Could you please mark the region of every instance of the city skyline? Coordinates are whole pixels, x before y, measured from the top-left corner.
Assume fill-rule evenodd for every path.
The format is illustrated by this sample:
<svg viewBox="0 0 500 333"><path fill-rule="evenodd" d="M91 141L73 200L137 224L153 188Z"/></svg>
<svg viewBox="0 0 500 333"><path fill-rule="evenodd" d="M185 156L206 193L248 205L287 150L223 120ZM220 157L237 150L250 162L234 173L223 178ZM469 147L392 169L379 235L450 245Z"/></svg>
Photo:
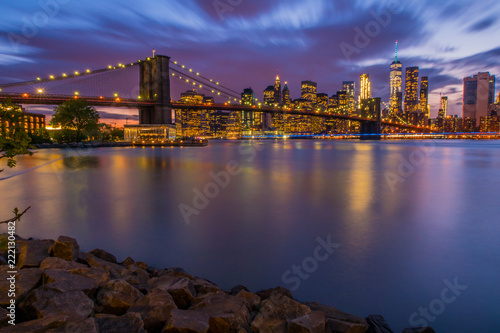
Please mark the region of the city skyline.
<svg viewBox="0 0 500 333"><path fill-rule="evenodd" d="M327 1L294 1L274 3L235 1L239 5L216 7L213 2L205 3L195 1L163 3L152 1L140 8L130 2L102 3L91 1L83 4L64 1L49 0L9 4L9 8L1 14L0 62L4 68L0 77L0 82L28 79L64 68L68 71L81 70L82 65L99 69L114 59L126 61L142 58L155 48L158 54L166 54L241 91L251 86L261 101L264 88L273 82L278 70L281 80L288 83L292 98L299 98L301 81L310 80L318 83L318 92L326 93L330 96L341 90L343 81L358 81L361 74L369 74L372 85L372 96L380 96L384 102L389 102L389 67L394 58L394 41L399 41L399 59L404 67L419 66L420 75L429 77L429 101L431 105L431 117L437 117L441 94L449 97L449 114L461 115L463 78L481 72L500 73L500 43L488 37L500 24L493 13L500 11L500 5L490 0L480 4L445 1L437 5L429 2L412 3L407 1L334 3ZM366 31L372 22L378 22L379 34L371 33L366 47L359 47L359 31ZM104 118L124 118L122 110L109 110ZM127 25L115 18L116 14L127 18ZM29 26L38 23L29 35ZM349 46L357 48L349 54Z"/></svg>

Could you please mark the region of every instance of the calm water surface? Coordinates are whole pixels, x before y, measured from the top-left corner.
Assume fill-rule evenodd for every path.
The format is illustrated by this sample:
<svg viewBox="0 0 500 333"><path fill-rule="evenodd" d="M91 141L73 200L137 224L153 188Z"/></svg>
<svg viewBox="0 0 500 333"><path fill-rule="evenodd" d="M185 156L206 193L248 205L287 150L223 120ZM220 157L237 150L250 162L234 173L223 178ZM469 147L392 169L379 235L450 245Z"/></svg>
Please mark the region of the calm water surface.
<svg viewBox="0 0 500 333"><path fill-rule="evenodd" d="M299 300L316 300L360 316L382 313L396 332L411 325L411 316L421 308L435 307L428 319L418 313L413 320L425 320L439 332L498 332L500 325L500 264L500 227L499 214L500 192L500 143L469 141L344 142L292 141L215 142L204 148L130 148L94 149L89 151L43 150L31 157L21 157L17 168L2 172L1 177L16 175L0 182L0 206L2 216L6 218L13 207L33 206L17 229L22 237L56 238L61 234L78 238L82 250L104 248L122 260L129 256L160 268L178 266L193 274L207 278L227 289L242 283L254 291L279 285L291 288L297 284L282 280L283 273L306 260L308 275L293 293ZM214 181L209 175L226 169L229 164L241 171L230 178L228 185L210 198L187 225L178 205L192 206L195 193ZM340 244L328 258L317 265L307 258L313 256L320 237L325 240L330 236L332 242ZM439 301L448 281L453 284L455 280L468 288L454 298L452 293L445 293L449 304ZM208 190L217 191L211 184Z"/></svg>

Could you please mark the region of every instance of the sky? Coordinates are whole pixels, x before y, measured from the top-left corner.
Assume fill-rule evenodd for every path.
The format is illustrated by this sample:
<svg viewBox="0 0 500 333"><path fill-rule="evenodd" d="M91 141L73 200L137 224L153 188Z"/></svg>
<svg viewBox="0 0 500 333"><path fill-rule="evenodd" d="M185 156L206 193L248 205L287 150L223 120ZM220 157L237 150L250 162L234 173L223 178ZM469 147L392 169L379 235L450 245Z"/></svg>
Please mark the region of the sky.
<svg viewBox="0 0 500 333"><path fill-rule="evenodd" d="M20 81L78 70L106 68L109 64L128 63L151 56L153 49L237 91L251 86L260 100L265 87L273 84L277 74L288 83L292 98L300 98L300 81L312 80L318 83L318 91L332 95L342 88L342 81L355 81L359 87L359 75L368 73L372 84L372 95L389 102L389 67L394 58L394 41L399 43L399 59L405 67L420 66L420 76L429 76L431 116L436 117L441 94L449 97L449 114L462 114L463 77L486 71L500 76L500 2L496 0L288 0L150 0L142 2L127 0L38 0L4 1L0 15L0 83ZM102 121L122 124L127 117L131 122L137 121L137 110L100 108ZM30 110L50 114L50 108L30 106ZM496 93L500 90L498 79Z"/></svg>

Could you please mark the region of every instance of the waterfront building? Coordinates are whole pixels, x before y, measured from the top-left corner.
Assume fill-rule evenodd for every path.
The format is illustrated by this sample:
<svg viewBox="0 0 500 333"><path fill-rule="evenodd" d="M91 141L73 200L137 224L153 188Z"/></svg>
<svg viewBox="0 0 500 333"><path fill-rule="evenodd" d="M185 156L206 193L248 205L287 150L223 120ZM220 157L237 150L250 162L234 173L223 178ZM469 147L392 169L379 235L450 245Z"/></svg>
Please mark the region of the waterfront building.
<svg viewBox="0 0 500 333"><path fill-rule="evenodd" d="M499 117L497 116L485 116L480 118L480 132L499 132Z"/></svg>
<svg viewBox="0 0 500 333"><path fill-rule="evenodd" d="M329 100L329 110L332 111L337 111L337 110L339 106L339 98L338 94L335 94L331 96Z"/></svg>
<svg viewBox="0 0 500 333"><path fill-rule="evenodd" d="M208 117L207 110L193 109L185 109L181 110L176 110L176 125L177 135L180 137L204 137L209 135ZM198 90L189 90L181 94L181 98L180 103L198 105L203 103L205 99L205 95L196 91Z"/></svg>
<svg viewBox="0 0 500 333"><path fill-rule="evenodd" d="M489 111L494 102L495 90L495 82L496 78L488 72L481 72L476 75L464 78L463 95L463 117L468 118L475 119L475 127L479 126L481 117L489 116Z"/></svg>
<svg viewBox="0 0 500 333"><path fill-rule="evenodd" d="M265 105L272 106L275 104L275 91L274 86L270 85L264 90L263 95L263 102Z"/></svg>
<svg viewBox="0 0 500 333"><path fill-rule="evenodd" d="M419 95L418 91L419 75L419 66L413 67L407 67L405 74L405 83L404 106L404 111L406 115L419 111L419 99L418 101Z"/></svg>
<svg viewBox="0 0 500 333"><path fill-rule="evenodd" d="M6 108L8 112L4 115L0 115L0 126L2 134L9 133L12 128L17 130L21 129L30 134L35 134L39 130L45 128L46 125L45 120L45 115L36 113L26 112L26 110L19 105L10 105ZM14 117L10 117L9 114L11 112ZM13 121L14 118L18 121ZM4 106L1 103L0 106Z"/></svg>
<svg viewBox="0 0 500 333"><path fill-rule="evenodd" d="M398 48L398 44L396 41L396 46L395 59L392 63L390 67L390 107L389 112L391 116L398 115L402 115L402 63L398 59L398 54L397 56Z"/></svg>

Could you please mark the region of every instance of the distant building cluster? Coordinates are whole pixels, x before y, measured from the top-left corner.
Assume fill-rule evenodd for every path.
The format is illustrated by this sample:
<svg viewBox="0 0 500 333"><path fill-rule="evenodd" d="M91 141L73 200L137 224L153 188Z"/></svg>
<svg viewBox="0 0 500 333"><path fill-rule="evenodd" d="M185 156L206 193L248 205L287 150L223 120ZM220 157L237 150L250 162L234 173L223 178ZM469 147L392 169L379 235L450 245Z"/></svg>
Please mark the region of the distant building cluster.
<svg viewBox="0 0 500 333"><path fill-rule="evenodd" d="M498 132L500 104L498 99L494 101L495 89L495 77L487 73L479 73L473 76L464 78L463 117L448 115L448 96L442 96L436 118L431 118L429 98L429 76L420 76L419 66L406 67L403 73L403 64L398 58L397 42L394 61L390 64L389 79L389 88L390 94L388 104L384 103L381 98L372 96L372 84L368 73L361 74L358 81L343 81L341 89L330 96L326 93L318 92L318 86L316 82L308 80L301 82L300 98L292 99L287 82L282 83L279 74L273 83L263 90L261 101L252 88L246 88L241 94L241 105L253 107L267 106L286 111L295 110L296 114L282 113L270 113L254 111L213 111L197 109L176 110L177 135L192 137L235 137L274 134L288 134L355 133L359 132L360 122L310 116L310 113L324 113L348 115L371 119L380 119L403 124L430 128L439 132ZM187 104L214 104L213 99L193 90L182 93L181 102ZM398 131L393 128L384 128L385 132Z"/></svg>

